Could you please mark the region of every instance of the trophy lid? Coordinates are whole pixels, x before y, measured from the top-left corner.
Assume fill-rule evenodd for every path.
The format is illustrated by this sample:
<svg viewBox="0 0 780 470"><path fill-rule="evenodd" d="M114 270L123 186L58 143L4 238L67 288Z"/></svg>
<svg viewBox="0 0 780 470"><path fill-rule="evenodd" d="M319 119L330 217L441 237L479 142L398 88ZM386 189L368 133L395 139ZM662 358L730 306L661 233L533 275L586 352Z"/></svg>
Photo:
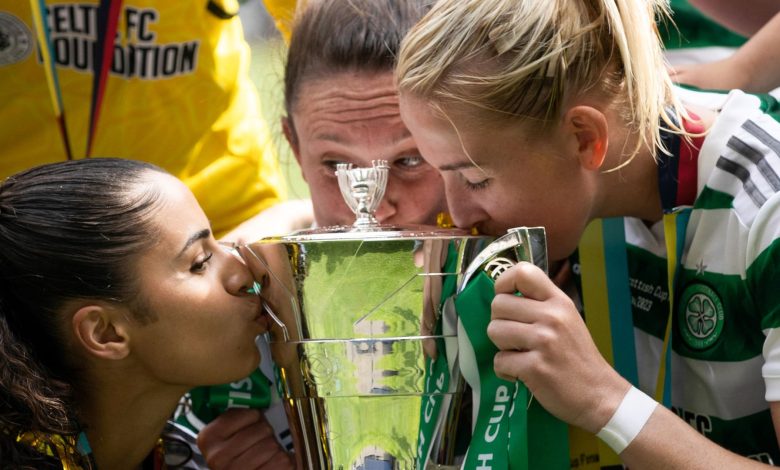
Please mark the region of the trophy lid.
<svg viewBox="0 0 780 470"><path fill-rule="evenodd" d="M390 224L380 224L376 218L375 213L384 195L388 178L389 166L387 160L372 160L372 167L364 168L356 168L351 164L339 163L335 172L341 193L345 201L357 218L352 225L329 226L297 231L274 239L291 242L310 241L384 240L409 239L465 238L478 236L467 231L455 228L445 228L434 226L410 224L406 225Z"/></svg>

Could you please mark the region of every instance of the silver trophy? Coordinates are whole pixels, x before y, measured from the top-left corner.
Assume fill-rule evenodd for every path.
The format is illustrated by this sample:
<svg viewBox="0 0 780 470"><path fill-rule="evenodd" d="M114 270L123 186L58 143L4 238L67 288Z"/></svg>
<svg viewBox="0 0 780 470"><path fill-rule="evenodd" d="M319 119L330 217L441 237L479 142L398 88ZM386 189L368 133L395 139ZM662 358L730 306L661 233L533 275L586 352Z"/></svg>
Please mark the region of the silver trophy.
<svg viewBox="0 0 780 470"><path fill-rule="evenodd" d="M261 240L241 248L241 254L262 284L265 308L274 321L270 334L271 353L277 366L281 390L288 407L298 452L306 469L382 470L458 469L457 433L470 433L470 414L461 412L464 382L458 369L457 318L455 311L442 307L468 279L469 273L501 257L508 249L516 259L529 259L515 243L507 241L501 250L487 249L493 238L473 235L465 231L424 226L394 226L378 224L373 214L381 200L387 180L388 164L377 160L371 168L353 168L349 165L339 165L336 173L343 196L358 218L353 226L324 227ZM260 273L268 273L269 279L261 279Z"/></svg>

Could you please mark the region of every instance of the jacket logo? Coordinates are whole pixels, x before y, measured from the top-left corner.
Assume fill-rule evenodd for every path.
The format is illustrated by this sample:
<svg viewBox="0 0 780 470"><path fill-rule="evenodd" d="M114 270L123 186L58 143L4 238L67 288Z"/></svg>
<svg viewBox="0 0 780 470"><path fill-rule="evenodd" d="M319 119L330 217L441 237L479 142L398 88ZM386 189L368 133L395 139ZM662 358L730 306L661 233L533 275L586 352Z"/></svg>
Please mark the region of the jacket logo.
<svg viewBox="0 0 780 470"><path fill-rule="evenodd" d="M10 65L24 60L31 52L33 46L32 33L22 21L14 16L5 12L0 12L0 66Z"/></svg>

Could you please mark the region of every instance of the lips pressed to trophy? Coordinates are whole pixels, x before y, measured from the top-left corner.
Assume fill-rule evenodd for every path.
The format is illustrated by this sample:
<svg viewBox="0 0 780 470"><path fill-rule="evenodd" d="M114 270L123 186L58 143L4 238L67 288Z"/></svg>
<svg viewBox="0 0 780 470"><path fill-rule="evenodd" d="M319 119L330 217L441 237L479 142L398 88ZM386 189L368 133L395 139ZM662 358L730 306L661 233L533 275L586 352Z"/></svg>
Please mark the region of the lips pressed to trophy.
<svg viewBox="0 0 780 470"><path fill-rule="evenodd" d="M298 449L306 469L382 470L389 469L459 469L473 428L471 409L463 406L464 384L459 365L459 322L453 300L477 270L497 274L518 260L533 260L547 268L543 229L518 229L497 240L454 229L420 226L392 226L378 224L373 214L384 195L388 169L386 162L376 160L371 168L356 168L340 163L336 172L344 199L357 215L354 226L325 227L257 241L241 251L253 272L270 272L270 282L263 292L266 309L273 318L270 343L282 394L291 411L291 429L298 434Z"/></svg>

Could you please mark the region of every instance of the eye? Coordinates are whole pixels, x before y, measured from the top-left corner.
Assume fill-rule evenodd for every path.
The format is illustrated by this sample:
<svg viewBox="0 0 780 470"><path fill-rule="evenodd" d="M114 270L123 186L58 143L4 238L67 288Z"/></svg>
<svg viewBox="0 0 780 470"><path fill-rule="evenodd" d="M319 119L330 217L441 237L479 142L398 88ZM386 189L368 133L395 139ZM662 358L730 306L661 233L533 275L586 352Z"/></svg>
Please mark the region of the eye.
<svg viewBox="0 0 780 470"><path fill-rule="evenodd" d="M417 155L410 155L398 159L393 163L402 169L414 169L424 164L425 162L421 156Z"/></svg>
<svg viewBox="0 0 780 470"><path fill-rule="evenodd" d="M471 191L477 191L485 189L489 184L492 178L487 178L483 180L475 183L473 183L464 179L465 184L467 189Z"/></svg>
<svg viewBox="0 0 780 470"><path fill-rule="evenodd" d="M197 260L193 263L189 271L196 274L204 272L207 267L209 262L213 255L213 253L207 253L204 257Z"/></svg>
<svg viewBox="0 0 780 470"><path fill-rule="evenodd" d="M335 172L337 168L337 165L343 163L347 163L346 161L335 159L331 159L327 160L322 160L322 165L324 166L329 170Z"/></svg>

